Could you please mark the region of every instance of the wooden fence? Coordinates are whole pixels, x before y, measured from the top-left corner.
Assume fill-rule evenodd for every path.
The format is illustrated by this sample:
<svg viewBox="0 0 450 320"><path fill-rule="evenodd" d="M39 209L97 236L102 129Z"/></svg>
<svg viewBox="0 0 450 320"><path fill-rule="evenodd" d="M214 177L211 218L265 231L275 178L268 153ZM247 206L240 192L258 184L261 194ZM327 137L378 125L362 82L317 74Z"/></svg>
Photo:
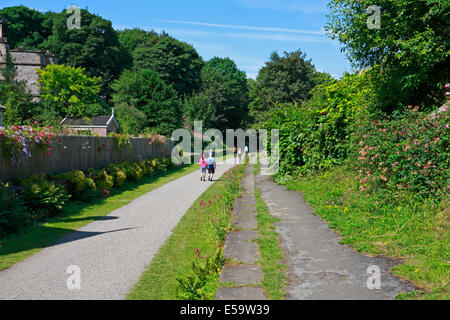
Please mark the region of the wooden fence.
<svg viewBox="0 0 450 320"><path fill-rule="evenodd" d="M70 136L55 137L50 153L39 151L35 148L31 147L31 157L27 159L22 159L15 162L5 158L0 154L0 181L4 182L27 177L33 174L39 174L43 173L48 174L78 170L85 170L91 168L101 168L106 166L110 163L124 161L136 161L143 159L157 157L169 157L173 147L173 141L168 138L164 145L158 144L150 144L149 139L137 138L132 138L130 148L124 147L118 148L115 143L114 138L106 137ZM0 140L0 152L1 150L1 138Z"/></svg>

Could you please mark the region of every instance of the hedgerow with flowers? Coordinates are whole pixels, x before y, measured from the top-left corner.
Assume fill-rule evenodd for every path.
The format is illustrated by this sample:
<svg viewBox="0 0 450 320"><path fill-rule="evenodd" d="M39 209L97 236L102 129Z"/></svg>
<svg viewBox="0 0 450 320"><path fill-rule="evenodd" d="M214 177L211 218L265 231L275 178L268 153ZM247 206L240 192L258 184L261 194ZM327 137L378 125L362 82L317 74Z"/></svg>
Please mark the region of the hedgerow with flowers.
<svg viewBox="0 0 450 320"><path fill-rule="evenodd" d="M357 126L354 136L354 149L359 153L354 156L361 190L370 192L379 189L398 191L404 190L425 197L447 194L450 188L449 173L449 161L450 157L449 144L450 137L449 120L449 109L445 107L437 112L432 114L420 111L419 107L408 106L403 112L395 114L389 119L367 122Z"/></svg>
<svg viewBox="0 0 450 320"><path fill-rule="evenodd" d="M0 128L1 151L3 157L12 161L16 161L23 159L31 158L32 151L31 148L35 148L37 151L46 152L48 155L52 149L51 145L55 135L52 127L43 127L43 128L28 126L9 126L4 128Z"/></svg>

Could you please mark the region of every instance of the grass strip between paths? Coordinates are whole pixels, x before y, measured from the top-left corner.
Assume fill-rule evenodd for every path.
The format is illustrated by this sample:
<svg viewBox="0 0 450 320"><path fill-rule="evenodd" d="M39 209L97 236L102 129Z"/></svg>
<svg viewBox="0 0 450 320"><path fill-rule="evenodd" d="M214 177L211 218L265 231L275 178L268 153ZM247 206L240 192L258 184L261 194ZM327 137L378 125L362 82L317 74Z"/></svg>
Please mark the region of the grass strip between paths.
<svg viewBox="0 0 450 320"><path fill-rule="evenodd" d="M65 213L55 218L48 219L45 223L28 227L21 232L10 236L0 241L0 271L6 269L40 251L44 248L56 242L63 237L102 217L106 216L113 211L128 204L135 199L165 184L177 179L198 169L198 165L187 165L181 168L173 169L154 177L145 177L137 182L130 182L121 187L113 189L110 197L103 199L98 199L90 203L73 202L69 202L65 209Z"/></svg>
<svg viewBox="0 0 450 320"><path fill-rule="evenodd" d="M267 296L271 300L283 300L287 295L287 277L285 273L287 268L282 262L284 258L284 253L280 245L280 240L278 232L274 231L276 226L272 225L280 220L271 215L266 204L261 197L261 191L255 186L255 196L257 215L258 229L259 233L258 238L256 241L258 243L261 259L257 263L261 265L264 275L262 283ZM259 172L260 167L258 163L254 168L255 177Z"/></svg>
<svg viewBox="0 0 450 320"><path fill-rule="evenodd" d="M219 238L214 226L220 216L220 229L226 233L231 228L232 210L224 206L224 200L229 192L229 178L227 173L218 181L213 183L194 203L182 218L169 238L153 258L149 266L135 286L127 296L127 300L185 300L180 293L180 288L177 279L195 275L192 269L192 263L201 257L213 257L223 248L224 240ZM214 274L201 291L207 300L213 300L219 285L220 270L214 270ZM228 172L233 172L235 181L239 190L240 182L244 172L244 166L238 166ZM233 192L227 200L233 203L240 192Z"/></svg>

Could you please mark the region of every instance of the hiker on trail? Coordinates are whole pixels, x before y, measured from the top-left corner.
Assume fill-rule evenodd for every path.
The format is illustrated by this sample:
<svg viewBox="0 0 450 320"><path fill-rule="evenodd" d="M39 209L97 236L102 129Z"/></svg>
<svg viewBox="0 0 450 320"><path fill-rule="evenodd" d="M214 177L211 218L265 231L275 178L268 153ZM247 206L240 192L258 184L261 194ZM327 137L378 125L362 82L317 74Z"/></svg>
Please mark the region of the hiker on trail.
<svg viewBox="0 0 450 320"><path fill-rule="evenodd" d="M247 146L245 146L245 156L247 157L249 153L249 147Z"/></svg>
<svg viewBox="0 0 450 320"><path fill-rule="evenodd" d="M242 160L242 150L243 149L239 148L238 153L238 164L241 164Z"/></svg>
<svg viewBox="0 0 450 320"><path fill-rule="evenodd" d="M200 160L201 174L201 181L206 181L207 165L207 160L204 154L202 154L202 156Z"/></svg>
<svg viewBox="0 0 450 320"><path fill-rule="evenodd" d="M211 156L207 159L208 173L209 174L208 179L209 181L213 181L213 177L215 173L216 167L216 160L214 156L215 156L214 151Z"/></svg>

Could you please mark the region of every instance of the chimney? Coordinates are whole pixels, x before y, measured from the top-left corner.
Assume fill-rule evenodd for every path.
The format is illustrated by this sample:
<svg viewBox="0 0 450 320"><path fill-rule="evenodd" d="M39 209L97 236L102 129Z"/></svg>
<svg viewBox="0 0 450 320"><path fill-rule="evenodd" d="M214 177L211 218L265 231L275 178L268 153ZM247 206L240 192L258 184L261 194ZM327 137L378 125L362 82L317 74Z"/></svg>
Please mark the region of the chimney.
<svg viewBox="0 0 450 320"><path fill-rule="evenodd" d="M4 20L0 20L0 41L3 42L7 42L8 32L8 23L5 21Z"/></svg>
<svg viewBox="0 0 450 320"><path fill-rule="evenodd" d="M6 21L2 20L0 20L0 63L6 63L6 59L8 51L8 44L7 40L8 30L8 25Z"/></svg>

